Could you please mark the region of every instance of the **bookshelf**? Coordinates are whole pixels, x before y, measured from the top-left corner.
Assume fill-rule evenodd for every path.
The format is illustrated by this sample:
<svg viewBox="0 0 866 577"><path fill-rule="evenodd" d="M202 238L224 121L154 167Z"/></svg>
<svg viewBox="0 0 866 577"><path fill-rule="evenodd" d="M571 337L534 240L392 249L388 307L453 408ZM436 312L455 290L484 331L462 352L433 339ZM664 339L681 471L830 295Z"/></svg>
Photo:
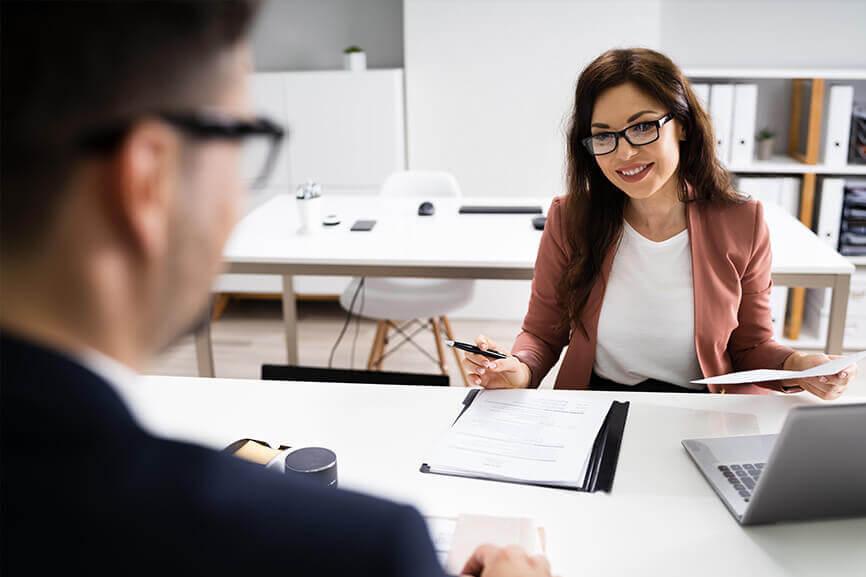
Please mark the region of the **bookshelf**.
<svg viewBox="0 0 866 577"><path fill-rule="evenodd" d="M862 100L866 96L863 92L866 81L866 69L766 68L686 68L683 73L694 83L730 84L749 83L759 84L759 99L764 86L776 91L769 107L762 110L769 117L765 120L759 113L755 127L756 131L768 122L783 124L782 118L787 118L786 125L773 127L786 145L784 151L776 150L769 160L754 159L747 163L729 164L729 170L736 175L768 176L772 175L795 176L801 179L799 219L806 226L812 229L818 176L853 177L866 176L866 164L848 164L844 166L826 166L820 158L824 124L828 113L826 96L828 82L852 83ZM819 336L803 330L806 293L805 288L791 288L789 295L783 343L800 348L823 349ZM866 257L847 257L855 266L866 268ZM787 111L781 111L779 107L788 107ZM775 119L768 119L774 113ZM786 93L789 98L781 98Z"/></svg>
<svg viewBox="0 0 866 577"><path fill-rule="evenodd" d="M789 156L776 154L769 160L753 160L749 165L733 165L728 168L734 173L799 175L808 174L843 176L866 176L866 164L862 165L849 164L843 167L831 167L821 164L807 164Z"/></svg>
<svg viewBox="0 0 866 577"><path fill-rule="evenodd" d="M808 68L686 68L682 71L691 79L710 79L747 80L780 79L784 80L797 79L811 79L816 78L828 80L866 80L866 69L830 69Z"/></svg>

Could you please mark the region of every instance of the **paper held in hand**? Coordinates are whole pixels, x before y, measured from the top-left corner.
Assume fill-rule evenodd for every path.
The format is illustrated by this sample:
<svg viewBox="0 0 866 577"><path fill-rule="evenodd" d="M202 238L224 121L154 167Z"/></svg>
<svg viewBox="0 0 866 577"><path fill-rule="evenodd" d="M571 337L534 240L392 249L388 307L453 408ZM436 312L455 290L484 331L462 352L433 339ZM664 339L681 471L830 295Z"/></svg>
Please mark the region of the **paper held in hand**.
<svg viewBox="0 0 866 577"><path fill-rule="evenodd" d="M738 372L692 381L692 383L703 384L730 385L792 379L803 379L807 378L834 375L848 367L856 364L866 357L866 350L852 355L835 359L809 369L798 371L767 369L761 369Z"/></svg>

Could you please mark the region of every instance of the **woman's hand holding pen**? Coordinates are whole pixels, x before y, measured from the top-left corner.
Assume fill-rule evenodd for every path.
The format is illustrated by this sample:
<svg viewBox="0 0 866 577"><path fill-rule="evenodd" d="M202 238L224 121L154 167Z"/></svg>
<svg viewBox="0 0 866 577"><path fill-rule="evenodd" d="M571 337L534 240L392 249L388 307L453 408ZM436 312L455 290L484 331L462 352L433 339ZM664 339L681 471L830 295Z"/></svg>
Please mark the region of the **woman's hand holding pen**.
<svg viewBox="0 0 866 577"><path fill-rule="evenodd" d="M468 374L469 383L489 389L514 388L528 388L531 378L530 368L513 355L509 355L504 359L494 359L478 354L466 353L463 364ZM502 350L493 341L480 334L475 340L475 344L479 349L498 351Z"/></svg>

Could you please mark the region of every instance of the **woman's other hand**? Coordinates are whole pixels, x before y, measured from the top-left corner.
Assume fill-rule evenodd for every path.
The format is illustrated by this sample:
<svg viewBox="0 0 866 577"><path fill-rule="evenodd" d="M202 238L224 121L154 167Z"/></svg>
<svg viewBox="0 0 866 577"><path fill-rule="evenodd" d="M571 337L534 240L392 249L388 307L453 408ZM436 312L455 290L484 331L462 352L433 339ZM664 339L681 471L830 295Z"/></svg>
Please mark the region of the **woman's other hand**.
<svg viewBox="0 0 866 577"><path fill-rule="evenodd" d="M824 400L832 400L838 398L847 388L850 382L855 378L857 371L857 365L852 365L833 375L802 379L792 379L784 382L786 386L798 386ZM794 352L786 360L783 367L786 370L802 371L840 357L821 354L807 354Z"/></svg>

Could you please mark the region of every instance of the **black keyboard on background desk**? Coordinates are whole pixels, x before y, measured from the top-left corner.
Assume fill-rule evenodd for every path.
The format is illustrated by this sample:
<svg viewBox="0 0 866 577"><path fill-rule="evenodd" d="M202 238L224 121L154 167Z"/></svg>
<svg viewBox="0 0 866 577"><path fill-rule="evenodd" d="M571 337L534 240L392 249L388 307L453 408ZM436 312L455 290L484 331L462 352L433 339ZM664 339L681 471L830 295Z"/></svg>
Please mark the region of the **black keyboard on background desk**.
<svg viewBox="0 0 866 577"><path fill-rule="evenodd" d="M475 205L465 205L460 207L459 214L543 214L542 206L497 206Z"/></svg>

